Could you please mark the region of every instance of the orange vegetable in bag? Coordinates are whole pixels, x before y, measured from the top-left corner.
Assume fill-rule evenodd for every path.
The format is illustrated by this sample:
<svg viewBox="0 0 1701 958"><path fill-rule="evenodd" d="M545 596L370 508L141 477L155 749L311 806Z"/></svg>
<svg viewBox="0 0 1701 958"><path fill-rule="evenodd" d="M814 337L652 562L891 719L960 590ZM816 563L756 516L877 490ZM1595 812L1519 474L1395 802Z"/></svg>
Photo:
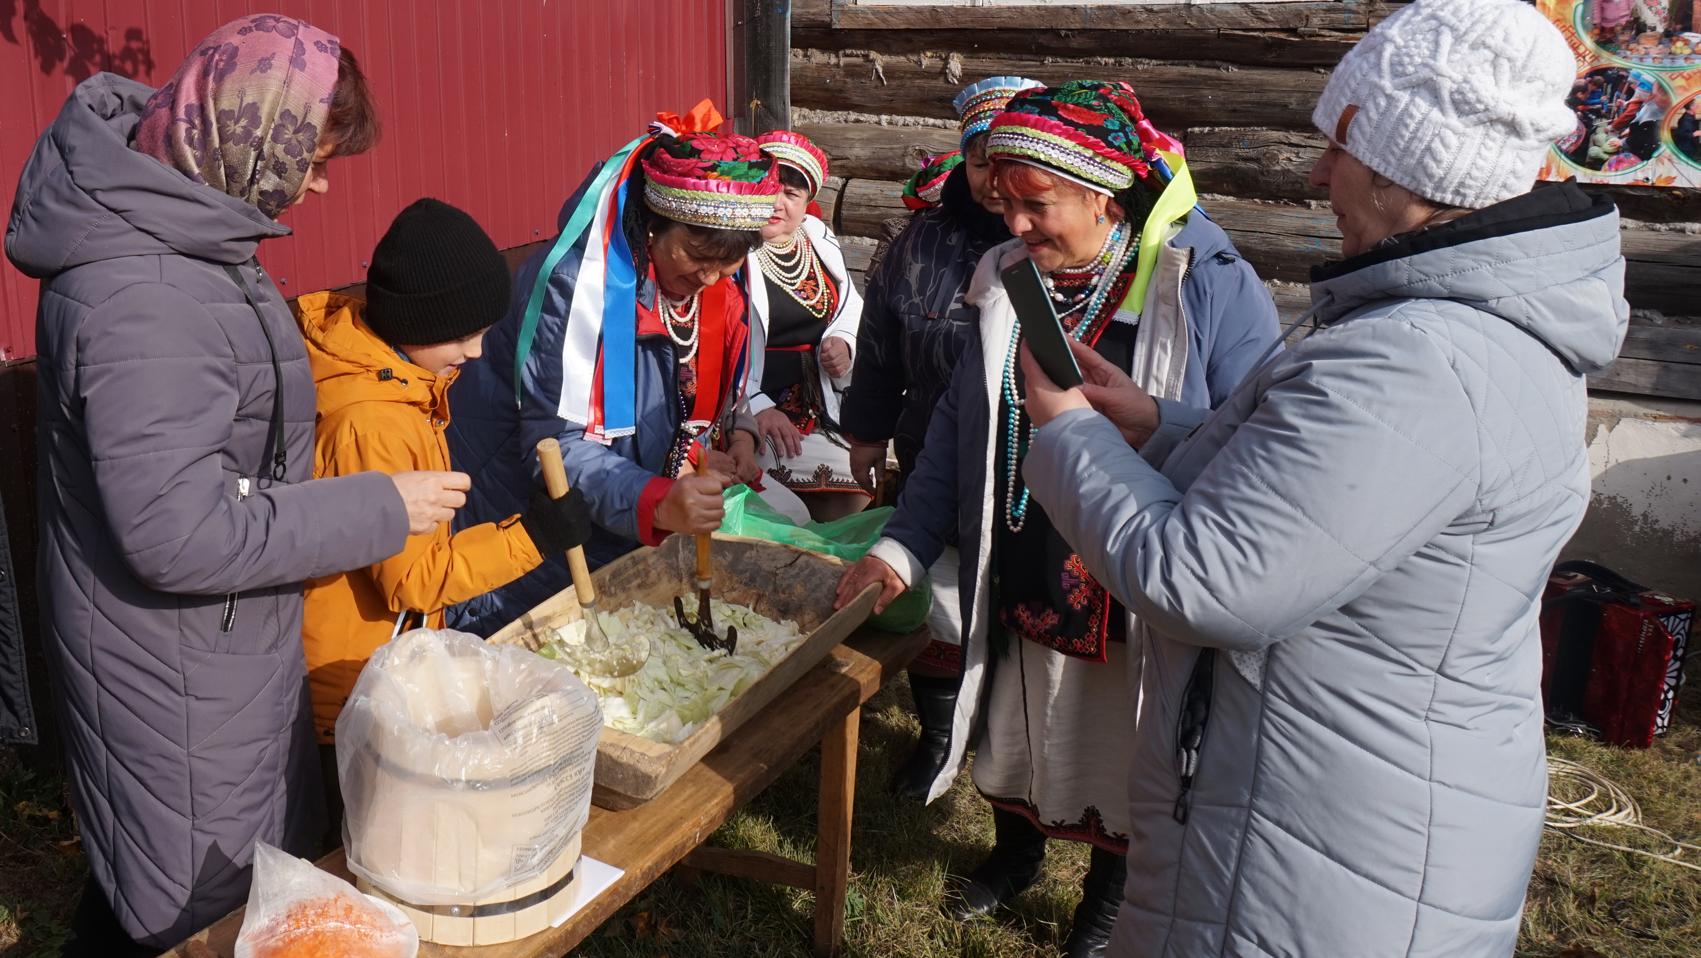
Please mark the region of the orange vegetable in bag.
<svg viewBox="0 0 1701 958"><path fill-rule="evenodd" d="M262 842L255 845L253 879L246 912L235 946L234 958L417 958L418 934L408 918L391 905L368 898L344 881L315 867L312 863L290 855Z"/></svg>
<svg viewBox="0 0 1701 958"><path fill-rule="evenodd" d="M299 901L255 935L260 941L253 950L254 958L391 958L409 954L390 920L368 904L344 898L322 898Z"/></svg>

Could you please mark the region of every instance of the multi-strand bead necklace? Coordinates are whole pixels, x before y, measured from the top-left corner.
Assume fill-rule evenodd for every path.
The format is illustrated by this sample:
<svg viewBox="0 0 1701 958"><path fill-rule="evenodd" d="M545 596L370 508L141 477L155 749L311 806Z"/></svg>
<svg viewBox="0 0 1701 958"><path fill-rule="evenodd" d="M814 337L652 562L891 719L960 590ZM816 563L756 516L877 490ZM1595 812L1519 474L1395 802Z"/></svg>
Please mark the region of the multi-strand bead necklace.
<svg viewBox="0 0 1701 958"><path fill-rule="evenodd" d="M700 336L701 293L697 293L684 300L674 300L665 296L660 297L664 304L664 327L670 339L683 353L676 352L680 364L689 363L697 353Z"/></svg>
<svg viewBox="0 0 1701 958"><path fill-rule="evenodd" d="M764 274L780 286L812 316L818 319L825 319L833 304L823 267L806 233L799 227L790 237L778 244L764 243L757 252L758 261Z"/></svg>
<svg viewBox="0 0 1701 958"><path fill-rule="evenodd" d="M1099 253L1087 270L1091 275L1084 294L1073 296L1058 291L1050 275L1042 277L1061 320L1084 307L1084 312L1070 335L1074 340L1084 342L1093 331L1103 326L1103 321L1118 304L1110 304L1110 310L1106 310L1107 300L1128 260L1138 250L1138 240L1125 222L1119 222L1109 231ZM1017 360L1021 338L1021 321L1015 317L1003 371L1002 396L1006 416L1004 517L1006 528L1013 533L1020 533L1025 526L1030 495L1025 485L1018 492L1020 451L1024 444L1027 422L1016 380Z"/></svg>

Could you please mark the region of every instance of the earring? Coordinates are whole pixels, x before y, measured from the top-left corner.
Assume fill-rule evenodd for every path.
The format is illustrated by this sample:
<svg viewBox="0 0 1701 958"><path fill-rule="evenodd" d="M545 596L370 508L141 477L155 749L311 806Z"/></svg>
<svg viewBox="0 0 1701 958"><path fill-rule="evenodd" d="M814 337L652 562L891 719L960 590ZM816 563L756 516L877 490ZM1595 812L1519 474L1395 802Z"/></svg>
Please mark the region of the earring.
<svg viewBox="0 0 1701 958"><path fill-rule="evenodd" d="M1096 223L1100 225L1104 224L1106 220L1105 214L1101 213L1096 216Z"/></svg>

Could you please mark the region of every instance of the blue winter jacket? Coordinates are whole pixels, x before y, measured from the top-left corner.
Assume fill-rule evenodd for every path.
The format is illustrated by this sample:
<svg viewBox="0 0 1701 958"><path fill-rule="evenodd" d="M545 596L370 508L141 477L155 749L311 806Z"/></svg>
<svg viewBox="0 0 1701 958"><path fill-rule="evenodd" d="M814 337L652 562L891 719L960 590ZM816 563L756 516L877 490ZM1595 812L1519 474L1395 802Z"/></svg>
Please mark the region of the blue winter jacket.
<svg viewBox="0 0 1701 958"><path fill-rule="evenodd" d="M598 528L584 548L593 569L651 540L651 529L640 529L640 498L662 472L679 427L675 345L665 336L638 337L636 355L636 434L605 445L583 439L583 430L556 415L563 384L562 343L585 241L582 237L550 275L536 334L523 370L519 406L514 389L516 347L522 316L547 252L534 254L517 272L508 313L486 334L483 358L467 365L449 393L453 417L448 436L453 464L474 478L467 504L456 516L455 529L504 519L523 511L541 481L535 448L539 440L553 436L560 441L569 481L585 495ZM449 627L488 636L568 586L571 579L563 556L549 556L539 568L506 586L450 609ZM563 207L557 222L561 229L595 173L595 168ZM655 286L645 280L638 289L639 302L654 305Z"/></svg>

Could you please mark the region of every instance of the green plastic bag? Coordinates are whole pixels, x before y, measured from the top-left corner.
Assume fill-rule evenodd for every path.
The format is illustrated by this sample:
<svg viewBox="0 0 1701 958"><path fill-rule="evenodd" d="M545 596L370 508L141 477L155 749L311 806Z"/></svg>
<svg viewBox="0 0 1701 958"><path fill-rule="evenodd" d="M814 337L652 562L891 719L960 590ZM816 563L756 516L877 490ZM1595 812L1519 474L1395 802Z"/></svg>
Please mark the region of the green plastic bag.
<svg viewBox="0 0 1701 958"><path fill-rule="evenodd" d="M739 484L724 493L725 518L719 532L782 543L852 563L861 558L880 538L885 525L895 510L890 507L870 509L827 523L813 522L800 526L771 506L753 489ZM932 603L931 585L925 578L894 600L885 611L869 618L869 624L886 631L908 634L924 625Z"/></svg>

